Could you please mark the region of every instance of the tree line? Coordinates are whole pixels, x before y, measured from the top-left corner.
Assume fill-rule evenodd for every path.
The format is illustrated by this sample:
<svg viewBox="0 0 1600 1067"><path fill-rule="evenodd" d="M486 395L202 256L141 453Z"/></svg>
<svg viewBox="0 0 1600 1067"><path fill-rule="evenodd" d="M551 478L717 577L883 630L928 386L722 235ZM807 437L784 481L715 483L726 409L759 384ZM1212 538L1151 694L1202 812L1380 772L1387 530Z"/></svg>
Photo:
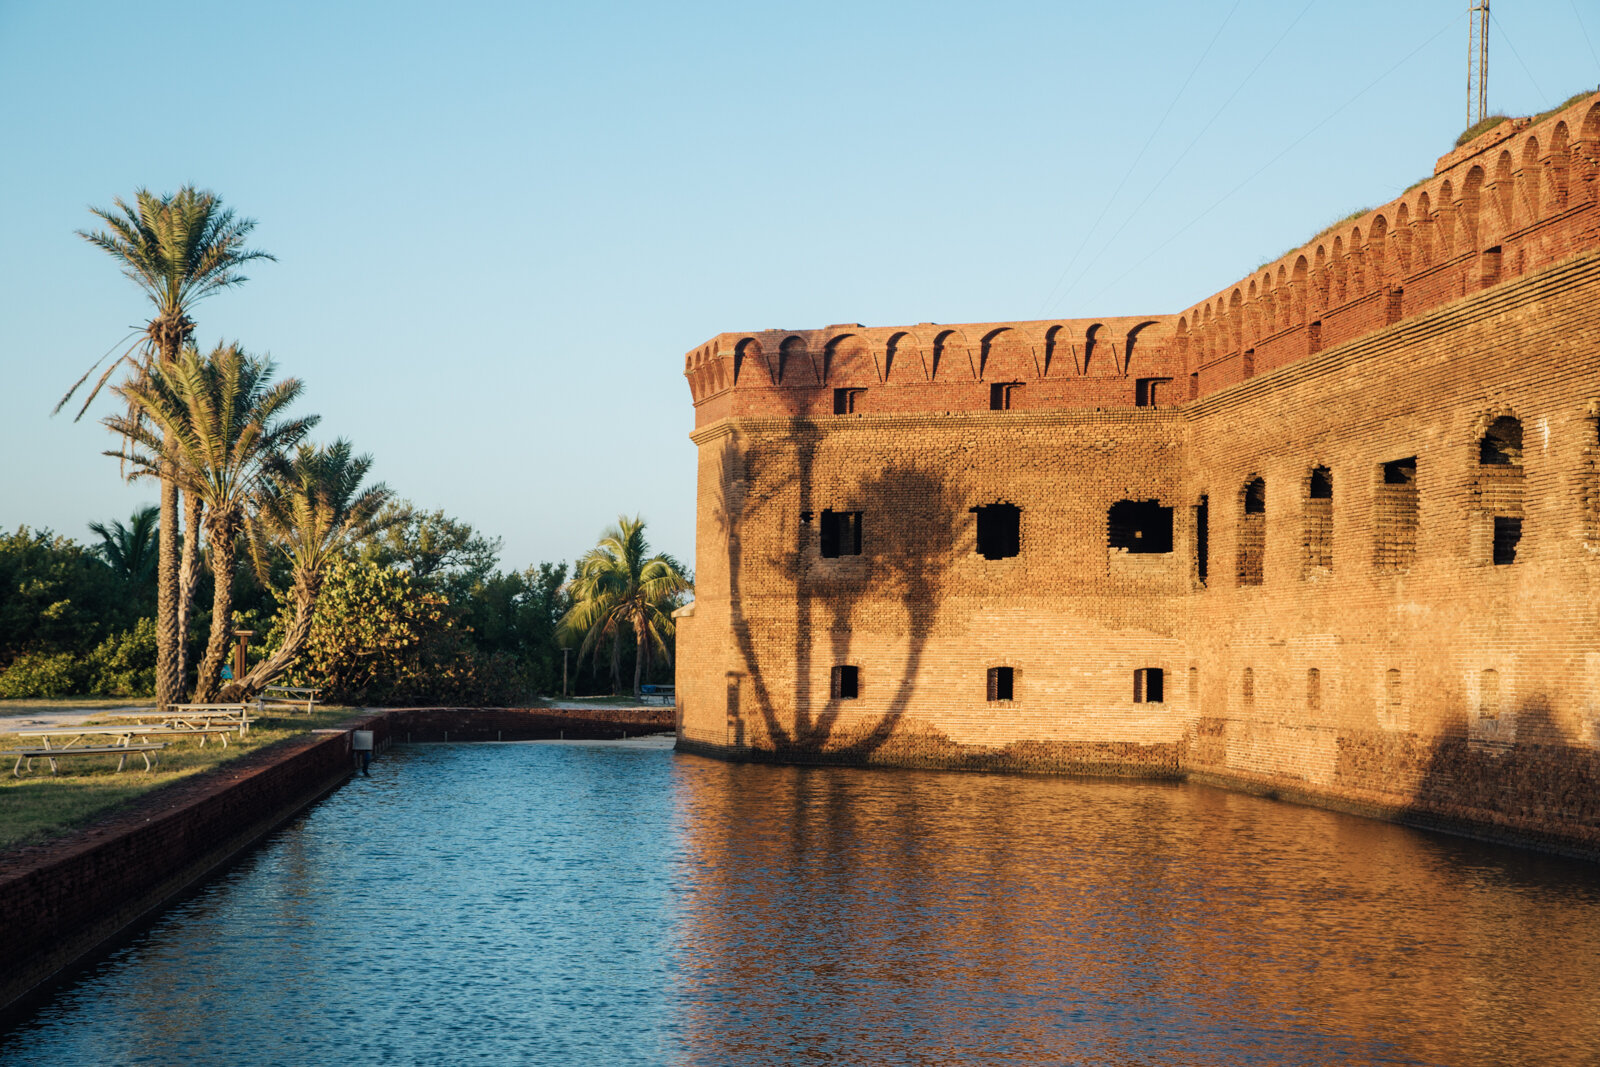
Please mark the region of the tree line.
<svg viewBox="0 0 1600 1067"><path fill-rule="evenodd" d="M244 265L274 257L245 243L255 223L238 217L210 193L188 187L165 197L143 190L111 210L91 209L105 227L79 235L111 255L150 300L154 314L107 367L94 366L63 396L58 412L88 384L78 418L107 387L121 401L119 411L101 420L118 441L107 453L130 479L149 479L160 486L160 504L118 523L90 525L100 542L92 547L26 528L0 538L0 696L59 695L62 691L153 692L159 704L243 700L276 681L321 685L336 699L363 702L505 703L558 689L562 647L576 652L577 689L607 673L614 693L630 668L636 696L643 682L670 676L674 610L692 590L677 560L650 552L642 519L623 516L574 567L546 563L519 573L498 570L499 543L440 512L420 511L369 476L374 461L342 437L320 445L311 439L320 417L293 412L305 385L234 342L202 351L195 341L194 307L207 296L245 282ZM232 678L226 662L237 629L265 634L244 676Z"/></svg>

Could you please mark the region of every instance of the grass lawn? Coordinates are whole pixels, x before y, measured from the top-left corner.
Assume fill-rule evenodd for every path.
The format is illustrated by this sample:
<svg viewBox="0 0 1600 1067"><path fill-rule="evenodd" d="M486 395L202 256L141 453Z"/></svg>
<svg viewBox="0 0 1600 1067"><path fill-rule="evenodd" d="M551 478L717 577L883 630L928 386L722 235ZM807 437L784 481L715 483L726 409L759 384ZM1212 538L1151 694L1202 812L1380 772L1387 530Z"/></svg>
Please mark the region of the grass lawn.
<svg viewBox="0 0 1600 1067"><path fill-rule="evenodd" d="M10 773L15 757L0 758L0 850L42 842L77 828L133 798L165 784L204 771L310 729L332 726L350 717L354 708L328 707L308 715L261 716L242 741L233 737L225 749L213 734L202 747L197 738L157 737L152 740L169 742L154 772L147 772L139 755L130 753L125 770L116 772L116 756L73 756L59 762L62 774L51 777L47 764L35 759L33 776L17 778ZM0 714L27 714L33 711L56 711L93 706L93 701L78 703L67 701L0 701ZM0 733L0 749L38 745L40 739ZM101 706L126 707L150 701L100 701ZM52 738L52 745L66 738Z"/></svg>

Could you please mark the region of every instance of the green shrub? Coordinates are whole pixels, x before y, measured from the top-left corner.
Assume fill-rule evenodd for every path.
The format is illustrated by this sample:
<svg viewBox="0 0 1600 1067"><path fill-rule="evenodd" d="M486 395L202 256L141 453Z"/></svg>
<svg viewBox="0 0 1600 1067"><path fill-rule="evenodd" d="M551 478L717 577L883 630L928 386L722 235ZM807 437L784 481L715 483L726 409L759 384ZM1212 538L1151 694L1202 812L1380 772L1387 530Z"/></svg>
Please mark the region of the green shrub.
<svg viewBox="0 0 1600 1067"><path fill-rule="evenodd" d="M0 699L33 698L53 698L81 693L86 673L80 659L69 653L34 653L19 654L0 674Z"/></svg>
<svg viewBox="0 0 1600 1067"><path fill-rule="evenodd" d="M133 628L107 638L91 652L88 658L85 683L89 691L97 695L122 696L144 696L154 693L156 658L156 630L154 618L139 619Z"/></svg>

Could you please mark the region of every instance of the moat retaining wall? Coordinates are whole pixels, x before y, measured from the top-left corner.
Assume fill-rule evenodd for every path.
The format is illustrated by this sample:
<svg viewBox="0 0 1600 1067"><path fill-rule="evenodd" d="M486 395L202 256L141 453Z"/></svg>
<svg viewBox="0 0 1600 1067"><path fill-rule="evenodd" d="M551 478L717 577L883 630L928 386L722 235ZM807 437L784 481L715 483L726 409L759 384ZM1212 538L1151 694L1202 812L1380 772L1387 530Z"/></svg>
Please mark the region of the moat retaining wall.
<svg viewBox="0 0 1600 1067"><path fill-rule="evenodd" d="M350 731L372 730L380 750L394 741L506 741L556 738L605 739L672 729L673 709L586 710L574 713L541 710L424 708L391 710L356 716L336 728L296 737L148 793L97 822L57 840L0 854L0 1021L22 1009L31 994L98 954L216 873L349 777L353 768Z"/></svg>

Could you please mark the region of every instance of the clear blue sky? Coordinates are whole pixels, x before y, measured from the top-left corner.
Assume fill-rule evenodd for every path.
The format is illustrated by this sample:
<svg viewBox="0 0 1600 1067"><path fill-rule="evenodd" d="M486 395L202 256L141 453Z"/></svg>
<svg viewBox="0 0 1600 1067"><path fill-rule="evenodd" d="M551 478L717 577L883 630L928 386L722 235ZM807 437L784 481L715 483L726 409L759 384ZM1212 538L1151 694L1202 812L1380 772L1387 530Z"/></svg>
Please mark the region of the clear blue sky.
<svg viewBox="0 0 1600 1067"><path fill-rule="evenodd" d="M0 447L0 526L46 526L73 536L155 497L154 487L122 485L101 426L48 415L64 388L147 312L108 258L72 235L115 196L197 182L259 222L254 241L280 258L197 309L200 340L237 339L308 382L306 406L377 459L377 473L403 495L504 538L506 566L574 557L621 511L644 513L659 548L692 557L695 465L682 353L720 330L1176 312L1352 210L1386 200L1426 173L1465 123L1465 1L891 4L194 3L171 9L0 0L0 224ZM1600 7L1591 0L1500 0L1491 50L1493 108L1530 114L1600 81Z"/></svg>

